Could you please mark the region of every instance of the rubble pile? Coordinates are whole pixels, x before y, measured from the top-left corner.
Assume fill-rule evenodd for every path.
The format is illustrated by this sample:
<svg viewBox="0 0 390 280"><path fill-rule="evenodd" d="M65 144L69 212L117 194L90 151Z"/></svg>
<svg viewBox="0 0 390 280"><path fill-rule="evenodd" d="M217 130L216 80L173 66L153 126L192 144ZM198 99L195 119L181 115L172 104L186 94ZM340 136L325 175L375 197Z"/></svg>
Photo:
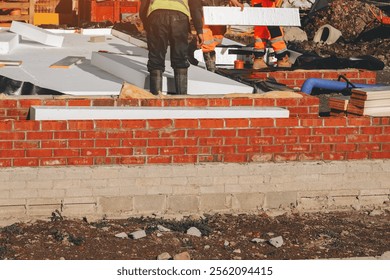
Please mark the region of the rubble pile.
<svg viewBox="0 0 390 280"><path fill-rule="evenodd" d="M346 58L366 55L370 55L384 62L387 67L390 67L390 40L389 36L382 37L388 32L389 28L381 30L381 23L375 19L374 14L379 14L380 10L374 5L366 3L361 0L330 0L329 7L319 11L313 15L307 21L302 27L308 36L309 40L302 42L292 42L288 48L302 52L314 52L321 56L334 56ZM315 33L319 28L325 24L329 24L342 32L342 36L336 43L329 45L321 43L316 43L312 41ZM369 36L364 36L368 34L372 34Z"/></svg>

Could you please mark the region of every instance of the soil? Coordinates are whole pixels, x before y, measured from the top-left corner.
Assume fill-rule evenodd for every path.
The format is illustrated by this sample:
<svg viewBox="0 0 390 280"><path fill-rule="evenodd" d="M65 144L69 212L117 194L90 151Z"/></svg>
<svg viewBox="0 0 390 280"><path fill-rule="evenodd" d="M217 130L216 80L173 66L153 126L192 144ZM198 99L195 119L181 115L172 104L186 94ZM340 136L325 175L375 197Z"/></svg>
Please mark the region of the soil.
<svg viewBox="0 0 390 280"><path fill-rule="evenodd" d="M172 257L183 252L192 259L221 259L225 260L252 259L314 259L364 257L377 257L390 252L390 210L369 210L364 211L356 211L305 213L290 212L279 215L272 215L262 212L255 214L218 214L200 217L187 217L179 220L150 217L115 220L104 219L91 223L85 218L78 220L68 219L54 212L50 220L27 223L17 223L0 229L0 259L33 260L56 259L92 260L106 260L155 259L161 254L166 252ZM146 236L139 239L128 238L134 231L145 230ZM203 234L199 237L187 234L187 230L193 226ZM271 245L273 238L280 239L278 244ZM115 237L120 233L124 234L125 238ZM171 231L164 231L161 226Z"/></svg>

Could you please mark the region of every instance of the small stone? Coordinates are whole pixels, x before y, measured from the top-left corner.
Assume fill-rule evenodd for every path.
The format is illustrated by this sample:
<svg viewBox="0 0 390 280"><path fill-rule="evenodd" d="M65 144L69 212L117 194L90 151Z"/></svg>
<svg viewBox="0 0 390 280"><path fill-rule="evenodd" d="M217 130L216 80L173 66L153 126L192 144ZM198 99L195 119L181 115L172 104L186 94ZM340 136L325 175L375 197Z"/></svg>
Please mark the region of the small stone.
<svg viewBox="0 0 390 280"><path fill-rule="evenodd" d="M256 243L262 243L267 241L264 239L259 238L255 238L251 240L251 242Z"/></svg>
<svg viewBox="0 0 390 280"><path fill-rule="evenodd" d="M384 211L380 210L374 210L370 212L369 216L377 216L385 214L384 213Z"/></svg>
<svg viewBox="0 0 390 280"><path fill-rule="evenodd" d="M281 247L283 244L283 240L282 236L278 236L274 238L271 238L269 241L269 242L271 245L277 248Z"/></svg>
<svg viewBox="0 0 390 280"><path fill-rule="evenodd" d="M178 254L177 253L174 257L174 260L191 260L190 255L188 252L183 252Z"/></svg>
<svg viewBox="0 0 390 280"><path fill-rule="evenodd" d="M105 231L109 231L109 227L102 227L101 230Z"/></svg>
<svg viewBox="0 0 390 280"><path fill-rule="evenodd" d="M233 252L233 253L240 254L241 254L241 249L235 249Z"/></svg>
<svg viewBox="0 0 390 280"><path fill-rule="evenodd" d="M159 231L164 232L170 232L171 230L161 225L158 225L157 228Z"/></svg>
<svg viewBox="0 0 390 280"><path fill-rule="evenodd" d="M199 229L196 228L196 227L192 227L187 230L187 234L190 235L198 237L201 237L202 235L202 234Z"/></svg>
<svg viewBox="0 0 390 280"><path fill-rule="evenodd" d="M212 247L209 245L205 245L204 248L206 250L208 250Z"/></svg>
<svg viewBox="0 0 390 280"><path fill-rule="evenodd" d="M146 232L144 230L140 230L129 234L129 237L133 239L138 239L146 237Z"/></svg>
<svg viewBox="0 0 390 280"><path fill-rule="evenodd" d="M172 259L172 257L169 253L165 252L157 256L157 260L168 260Z"/></svg>
<svg viewBox="0 0 390 280"><path fill-rule="evenodd" d="M122 232L117 234L116 233L115 237L124 239L128 238L128 234L124 232Z"/></svg>
<svg viewBox="0 0 390 280"><path fill-rule="evenodd" d="M226 240L224 242L224 246L227 247L230 245L230 242Z"/></svg>
<svg viewBox="0 0 390 280"><path fill-rule="evenodd" d="M390 260L390 251L387 251L383 253L380 257L381 260Z"/></svg>
<svg viewBox="0 0 390 280"><path fill-rule="evenodd" d="M242 258L238 256L234 256L233 259L234 260L241 260Z"/></svg>
<svg viewBox="0 0 390 280"><path fill-rule="evenodd" d="M163 236L163 234L161 233L157 233L156 236L159 237Z"/></svg>
<svg viewBox="0 0 390 280"><path fill-rule="evenodd" d="M60 257L60 260L65 260L65 258L64 257Z"/></svg>

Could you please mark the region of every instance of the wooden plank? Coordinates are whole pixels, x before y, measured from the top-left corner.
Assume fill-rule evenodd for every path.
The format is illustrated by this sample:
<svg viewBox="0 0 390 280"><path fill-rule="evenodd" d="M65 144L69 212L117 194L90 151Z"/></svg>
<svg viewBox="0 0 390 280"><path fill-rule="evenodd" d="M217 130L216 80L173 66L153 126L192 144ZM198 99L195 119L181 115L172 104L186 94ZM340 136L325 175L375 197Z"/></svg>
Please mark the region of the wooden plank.
<svg viewBox="0 0 390 280"><path fill-rule="evenodd" d="M86 57L76 56L68 56L56 62L51 65L50 64L50 68L69 68L74 64L75 64L81 60L85 58Z"/></svg>
<svg viewBox="0 0 390 280"><path fill-rule="evenodd" d="M0 63L1 67L6 66L20 66L22 63L22 61L12 60L0 60Z"/></svg>
<svg viewBox="0 0 390 280"><path fill-rule="evenodd" d="M29 15L1 15L0 17L0 21L18 21L16 20L28 21L29 19Z"/></svg>

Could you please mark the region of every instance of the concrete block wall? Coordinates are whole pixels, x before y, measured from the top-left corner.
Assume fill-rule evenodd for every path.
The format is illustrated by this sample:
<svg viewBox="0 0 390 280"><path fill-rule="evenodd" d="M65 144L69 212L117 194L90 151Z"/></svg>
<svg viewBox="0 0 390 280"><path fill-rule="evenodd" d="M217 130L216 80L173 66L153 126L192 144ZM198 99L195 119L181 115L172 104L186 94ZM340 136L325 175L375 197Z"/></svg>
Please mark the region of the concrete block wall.
<svg viewBox="0 0 390 280"><path fill-rule="evenodd" d="M390 160L361 160L354 161L267 163L252 163L248 164L230 163L199 164L191 165L97 166L69 167L71 166L35 168L29 167L0 169L0 212L2 222L8 219L47 218L57 209L66 217L90 217L101 218L105 215L112 218L136 215L213 213L218 212L253 212L270 209L290 209L295 208L304 211L374 208L390 208Z"/></svg>

